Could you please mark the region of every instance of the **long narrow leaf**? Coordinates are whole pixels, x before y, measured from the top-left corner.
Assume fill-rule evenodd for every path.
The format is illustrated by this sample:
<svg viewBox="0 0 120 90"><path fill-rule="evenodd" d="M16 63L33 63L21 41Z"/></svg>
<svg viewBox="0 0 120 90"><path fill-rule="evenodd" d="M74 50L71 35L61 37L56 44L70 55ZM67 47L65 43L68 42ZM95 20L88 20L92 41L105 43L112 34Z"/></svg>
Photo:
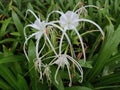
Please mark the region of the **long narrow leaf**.
<svg viewBox="0 0 120 90"><path fill-rule="evenodd" d="M33 90L39 90L39 82L38 84L39 80L39 77L34 67L35 53L35 46L33 42L31 41L29 45L28 52L28 56L30 60L31 61L27 63L29 63L29 68L30 78L31 82L30 82L32 89Z"/></svg>
<svg viewBox="0 0 120 90"><path fill-rule="evenodd" d="M5 20L2 24L2 26L0 30L0 38L6 34L6 30L11 20L11 18L9 18Z"/></svg>
<svg viewBox="0 0 120 90"><path fill-rule="evenodd" d="M23 25L15 11L12 11L12 18L17 29L21 36L25 36L23 34Z"/></svg>
<svg viewBox="0 0 120 90"><path fill-rule="evenodd" d="M102 48L101 49L101 50L97 58L98 59L93 62L95 62L93 67L95 67L93 69L89 71L89 75L90 75L88 80L92 81L96 76L100 73L107 61L113 53L117 47L120 42L120 38L119 40L120 36L120 25L118 28L113 34L111 32L111 35L107 35L110 37L106 37L106 39ZM109 29L113 29L111 26L107 29L110 31Z"/></svg>
<svg viewBox="0 0 120 90"><path fill-rule="evenodd" d="M18 90L18 85L17 87L16 79L12 72L9 70L9 68L2 65L0 65L0 75L3 79L7 81L12 88Z"/></svg>

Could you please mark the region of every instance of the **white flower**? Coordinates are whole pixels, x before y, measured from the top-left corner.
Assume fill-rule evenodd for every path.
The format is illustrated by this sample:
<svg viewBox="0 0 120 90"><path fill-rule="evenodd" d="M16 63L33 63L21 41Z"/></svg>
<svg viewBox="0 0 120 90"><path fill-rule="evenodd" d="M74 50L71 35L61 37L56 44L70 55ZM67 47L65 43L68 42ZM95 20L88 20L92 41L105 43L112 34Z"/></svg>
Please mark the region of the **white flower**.
<svg viewBox="0 0 120 90"><path fill-rule="evenodd" d="M74 30L78 37L80 41L82 48L83 55L84 59L84 61L86 61L86 57L85 50L82 38L77 29L77 27L80 21L81 22L88 22L94 25L98 28L98 32L99 30L103 36L104 39L104 33L99 25L94 22L93 21L88 19L80 18L79 17L80 14L84 12L83 11L87 12L88 11L84 8L90 7L99 8L93 5L85 5L87 6L83 6L79 9L75 11L68 11L65 13L58 11L53 11L48 15L47 22L51 14L55 12L60 14L61 15L59 21L56 21L56 23L59 23L63 29L60 31L62 31L62 35L60 41L59 50L59 54L63 53L61 52L62 50L61 51L62 45L62 44L64 36L64 34L67 39L70 45L71 48L72 46L72 45L70 41L70 38L68 36L66 31L69 30ZM73 51L74 53L74 49L72 49Z"/></svg>
<svg viewBox="0 0 120 90"><path fill-rule="evenodd" d="M41 38L41 37L45 32L46 28L46 24L45 21L40 22L40 18L39 20L36 20L32 25L31 23L31 27L37 30L38 30L38 31L35 36L35 39ZM29 24L29 26L30 26L30 25Z"/></svg>
<svg viewBox="0 0 120 90"><path fill-rule="evenodd" d="M41 21L40 18L37 17L33 11L29 10L27 10L27 12L31 12L35 17L36 19L34 23L26 25L24 29L24 34L26 39L27 38L26 31L27 26L28 27L31 27L37 30L36 32L38 33L35 34L35 38L38 39L40 36L41 38L41 36L45 31L46 29L46 25L45 21ZM40 34L39 36L38 38L38 34ZM36 35L37 35L37 36L36 37Z"/></svg>
<svg viewBox="0 0 120 90"><path fill-rule="evenodd" d="M39 49L39 43L42 36L43 34L45 38L45 43L46 41L47 40L50 46L56 55L57 55L57 54L51 42L50 43L50 39L48 37L47 32L46 34L47 26L50 26L52 24L45 21L40 21L40 18L37 17L33 11L29 10L27 10L27 12L31 12L34 16L36 19L34 23L26 25L24 29L24 35L26 40L25 40L23 48L25 55L29 62L29 59L27 53L25 49L25 47L27 44L28 40L35 36L36 42L36 58L39 59L39 54L40 56ZM31 27L37 30L37 31L28 36L27 36L26 32L26 28L29 28L27 27ZM41 47L44 48L44 47L45 46ZM41 53L41 50L40 51Z"/></svg>
<svg viewBox="0 0 120 90"><path fill-rule="evenodd" d="M79 23L78 19L79 21L79 15L72 11L67 11L66 13L61 15L60 20L59 22L62 27L64 28L64 32L66 32L68 30L74 30L78 36L82 47L83 57L84 55L84 59L86 62L86 58L84 46L82 38L76 28L77 28L77 27ZM59 48L59 51L61 51L62 43L64 34L63 32L63 36L62 36ZM61 54L61 53L60 52L60 54Z"/></svg>
<svg viewBox="0 0 120 90"><path fill-rule="evenodd" d="M80 21L81 22L88 22L94 25L98 28L98 32L99 30L103 36L104 39L104 33L99 25L94 22L91 20L87 19L79 18L77 13L72 11L67 11L64 15L64 13L61 14L60 12L61 16L59 21L60 25L64 28L64 31L60 41L60 44L59 51L61 51L62 43L64 35L64 32L65 34L67 30L72 30L70 29L74 30L78 37L80 41L82 48L83 55L84 57L84 61L86 61L86 57L85 50L82 38L77 29L77 27Z"/></svg>
<svg viewBox="0 0 120 90"><path fill-rule="evenodd" d="M81 75L81 83L83 79L83 71L80 65L75 59L70 56L65 54L63 54L59 55L57 58L56 56L57 60L51 62L53 63L50 65L57 64L58 66L58 67L55 73L55 78L54 76L55 80L55 81L58 85L58 82L56 78L57 78L57 75L60 68L64 69L65 65L67 67L69 78L70 79L69 86L73 85L72 84L72 79L70 71L70 65L69 61L71 61L77 68Z"/></svg>
<svg viewBox="0 0 120 90"><path fill-rule="evenodd" d="M24 30L25 40L23 48L24 50L25 55L29 62L29 59L25 48L28 42L28 40L34 37L36 41L35 46L36 56L35 67L38 71L40 75L40 79L42 80L43 79L42 76L46 76L49 81L50 79L51 70L50 72L50 66L56 64L58 65L57 69L55 73L55 81L58 85L57 76L58 72L60 69L60 68L64 69L66 65L66 67L68 72L69 80L70 78L69 86L73 85L72 84L72 78L70 70L71 62L75 65L78 70L81 77L81 83L83 79L83 71L81 65L73 58L77 57L72 55L76 54L74 53L74 49L71 43L70 39L67 34L67 31L72 30L75 32L78 37L81 44L84 60L85 62L86 60L86 56L85 52L84 45L81 35L78 31L77 28L80 22L87 22L92 24L96 26L103 36L104 39L104 33L99 25L92 21L92 20L82 18L78 18L80 17L78 16L84 12L86 13L88 11L84 8L89 7L89 6L82 6L81 8L75 11L68 11L65 13L58 11L54 11L50 13L45 21L41 21L39 17L37 17L33 11L29 10L27 10L27 12L31 12L34 16L36 20L32 23L25 26ZM47 33L48 29L48 27L50 27L49 32L54 27L63 32L62 33L60 40L59 47L59 54L57 54L57 53L51 42ZM43 63L42 60L45 60L43 59L46 55L46 52L43 56L39 56L41 55L41 53L46 45L46 43L47 41L50 46L55 55L55 56L49 56L53 58L54 57L54 59L48 64ZM65 36L68 42L68 45L70 45L70 49L72 52L71 51L71 56L67 55L68 54L62 54L62 44L64 37ZM52 21L48 22L48 20L51 14L53 13L56 12L60 14L61 15L59 19L60 20ZM31 28L35 29L32 34L29 35L28 36L26 31L28 27L33 27ZM44 41L42 40L44 43L42 47L40 49L39 45L41 41L41 37L44 36ZM65 52L66 53L67 53L67 48ZM93 6L91 6L91 7L95 7ZM50 57L45 58L46 59Z"/></svg>
<svg viewBox="0 0 120 90"><path fill-rule="evenodd" d="M78 31L74 29L76 29L79 23L79 15L72 11L68 11L65 13L59 11L55 11L51 12L48 16L47 20L48 20L51 14L55 12L60 14L61 16L60 15L60 20L58 21L57 22L61 25L62 29L63 30L59 29L62 31L62 35L60 40L59 51L59 56L62 52L61 53L62 49L61 51L62 46L62 42L65 34L65 38L66 37L71 48L71 50L74 54L74 50L71 43L70 39L67 34L66 31L69 30L75 30L75 32L76 32L79 38L82 48L83 55L84 57L84 61L86 61L86 58L85 51L83 43L82 38L78 32Z"/></svg>
<svg viewBox="0 0 120 90"><path fill-rule="evenodd" d="M60 25L64 28L66 29L64 30L68 30L73 29L75 29L73 28L78 26L78 23L79 15L77 14L72 11L67 11L66 13L61 15L60 20Z"/></svg>

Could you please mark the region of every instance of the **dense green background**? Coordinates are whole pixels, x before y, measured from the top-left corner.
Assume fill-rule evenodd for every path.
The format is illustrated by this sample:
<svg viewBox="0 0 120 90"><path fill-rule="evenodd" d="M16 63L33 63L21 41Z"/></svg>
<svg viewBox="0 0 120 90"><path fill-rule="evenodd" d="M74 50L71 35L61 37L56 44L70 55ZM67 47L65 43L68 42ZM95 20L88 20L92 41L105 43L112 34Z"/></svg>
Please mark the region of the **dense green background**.
<svg viewBox="0 0 120 90"><path fill-rule="evenodd" d="M51 88L51 90L106 90L120 90L120 25L120 0L0 0L0 55L0 89L5 90L47 90ZM97 10L93 8L88 8L88 16L85 18L88 18L99 24L105 33L105 38L103 41L100 37L99 33L94 33L83 36L84 41L88 47L87 52L87 61L91 62L88 66L83 64L84 68L84 79L83 83L75 83L72 87L68 87L68 86L64 84L64 81L61 81L61 76L60 74L58 80L59 78L60 83L61 84L57 85L52 76L52 84L48 86L47 82L44 82L43 84L39 81L39 77L33 66L33 62L28 63L23 52L23 44L25 40L24 41L23 29L26 24L30 23L30 21L34 21L34 17L28 14L28 18L25 18L25 13L27 9L30 9L37 13L44 21L47 16L47 14L51 12L53 10L60 10L64 12L68 10L72 10L79 1L83 2L85 6L86 5L90 5L92 4L97 6L101 8L103 10ZM35 46L33 42L32 41L29 43L28 54L32 61L35 57L34 53L35 51ZM89 30L93 27L92 26L88 24L82 29L85 30ZM75 43L76 38L72 38L74 37L72 35L71 37L74 42L74 44L77 44L77 40ZM55 17L57 17L57 15L52 15L51 19ZM92 68L89 67L92 65ZM72 81L75 82L77 81Z"/></svg>

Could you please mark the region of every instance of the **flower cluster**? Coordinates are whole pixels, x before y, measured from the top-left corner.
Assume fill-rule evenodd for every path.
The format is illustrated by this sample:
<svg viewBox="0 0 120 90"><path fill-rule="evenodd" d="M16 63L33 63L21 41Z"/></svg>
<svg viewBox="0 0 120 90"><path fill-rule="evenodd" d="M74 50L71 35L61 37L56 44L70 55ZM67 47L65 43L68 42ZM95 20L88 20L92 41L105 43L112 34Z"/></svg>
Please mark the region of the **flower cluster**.
<svg viewBox="0 0 120 90"><path fill-rule="evenodd" d="M68 72L69 79L70 81L69 86L73 85L72 84L71 66L74 65L74 69L76 72L76 68L79 72L78 74L80 75L81 79L80 81L82 82L83 78L83 71L81 66L76 59L76 54L75 56L74 48L71 42L70 38L68 34L71 30L77 35L80 42L81 47L83 55L84 61L85 62L86 62L86 58L85 49L81 34L79 32L77 28L81 22L87 22L94 25L101 33L104 39L104 33L99 25L91 20L83 18L80 18L80 15L84 13L85 14L87 14L87 12L86 8L89 7L93 7L98 8L98 7L91 5L86 5L88 6L83 6L77 10L75 11L68 11L64 13L65 12L59 11L53 11L50 13L48 15L47 19L44 21L43 21L31 10L27 10L27 14L29 12L34 16L36 20L35 19L34 23L29 24L24 27L24 32L25 40L24 45L23 47L26 58L30 61L27 53L26 49L25 49L27 45L29 40L33 38L35 39L35 46L36 56L35 63L35 67L39 73L40 75L40 79L42 80L44 75L49 80L50 80L51 72L51 68L49 67L57 65L59 66L56 69L55 75L54 78L56 83L59 84L59 83L57 80L57 76L60 69L64 69L66 65L66 68ZM49 34L46 32L51 32L53 29L60 30L61 33L60 38L58 41L59 44L58 49L56 49L50 39ZM74 55L67 52L70 50L66 49L64 52L62 48L64 37L65 37L68 43L69 48L74 54ZM46 46L50 48L51 48L51 52L53 52L50 57L46 58L48 52L45 53L47 54L42 54L43 50ZM49 21L50 16L54 13L56 13L60 14L60 18L59 16L58 20ZM27 28L30 27L34 29L34 30L31 35L27 35ZM43 42L44 43L41 48L39 45L42 43L39 42ZM44 61L48 59L52 61L44 62ZM42 39L43 37L44 39L44 40Z"/></svg>

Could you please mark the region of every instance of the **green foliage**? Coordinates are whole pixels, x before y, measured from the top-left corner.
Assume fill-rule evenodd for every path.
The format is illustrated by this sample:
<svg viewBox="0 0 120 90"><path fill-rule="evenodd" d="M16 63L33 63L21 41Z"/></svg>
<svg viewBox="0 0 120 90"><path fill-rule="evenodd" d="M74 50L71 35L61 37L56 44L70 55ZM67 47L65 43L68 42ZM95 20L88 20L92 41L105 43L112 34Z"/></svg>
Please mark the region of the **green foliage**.
<svg viewBox="0 0 120 90"><path fill-rule="evenodd" d="M75 90L73 89L80 90L119 90L120 88L120 72L119 74L120 68L120 19L119 21L120 13L119 15L120 9L120 1L118 0L0 0L0 56L0 89L3 90L47 90L51 88L51 90ZM49 83L44 76L44 82L40 81L39 78L39 74L38 74L36 69L35 69L33 60L35 59L35 49L34 40L29 41L28 49L27 47L26 50L28 50L28 55L31 61L27 61L23 52L23 47L24 39L23 30L24 26L34 20L33 16L28 15L29 19L25 18L26 10L30 9L37 13L43 20L47 17L47 14L51 12L53 10L60 10L64 12L68 10L73 10L76 4L81 1L80 5L78 5L78 9L81 5L81 4L88 5L92 4L97 6L101 8L97 10L93 8L87 8L88 12L88 16L84 17L90 19L94 21L100 25L104 31L105 33L105 38L101 40L99 33L94 32L83 35L83 39L85 43L86 47L87 61L85 64L80 58L76 58L78 59L81 66L83 67L84 71L84 79L82 83L78 83L80 82L73 77L73 85L72 87L68 87L68 83L69 81L68 77L66 73L62 74L62 70L58 73L57 80L60 82L57 85L54 79L54 78L56 67L56 66L52 67L52 73L51 80ZM76 49L75 48L77 54L81 53L81 48L77 37L72 33L70 33L69 36L71 39L73 45ZM59 32L54 31L50 33L52 33L51 40L54 45L54 47L58 48L57 44L56 43L59 38ZM94 29L93 28L93 26L86 23L86 25L85 23L79 32L83 34L85 31ZM48 54L52 54L50 49L46 47L45 53L47 49ZM59 15L55 14L51 16L51 18L55 18ZM66 50L67 44L63 46ZM54 37L58 36L58 38L57 39ZM73 73L78 73L73 71ZM79 74L78 77L79 79Z"/></svg>

